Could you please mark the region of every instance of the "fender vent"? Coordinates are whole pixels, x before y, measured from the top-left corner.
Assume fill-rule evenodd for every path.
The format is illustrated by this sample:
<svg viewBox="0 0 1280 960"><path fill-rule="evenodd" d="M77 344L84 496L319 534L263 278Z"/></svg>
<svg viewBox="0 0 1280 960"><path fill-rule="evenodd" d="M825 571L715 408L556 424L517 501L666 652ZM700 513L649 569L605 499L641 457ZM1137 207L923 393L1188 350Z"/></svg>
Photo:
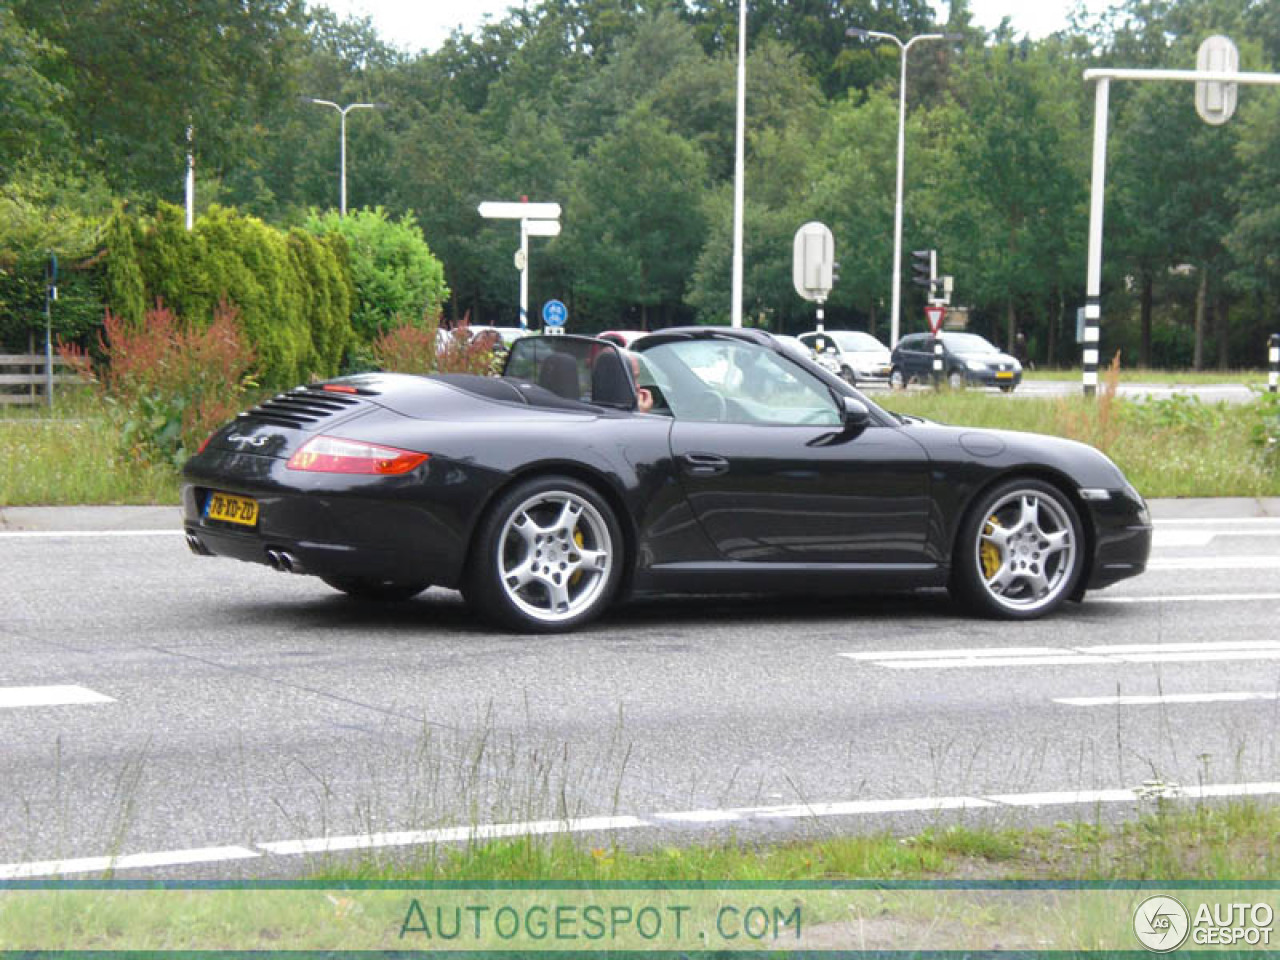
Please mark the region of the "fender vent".
<svg viewBox="0 0 1280 960"><path fill-rule="evenodd" d="M288 427L307 429L338 413L346 412L362 403L360 399L349 394L326 392L305 388L299 388L276 396L239 415L242 418L250 418Z"/></svg>

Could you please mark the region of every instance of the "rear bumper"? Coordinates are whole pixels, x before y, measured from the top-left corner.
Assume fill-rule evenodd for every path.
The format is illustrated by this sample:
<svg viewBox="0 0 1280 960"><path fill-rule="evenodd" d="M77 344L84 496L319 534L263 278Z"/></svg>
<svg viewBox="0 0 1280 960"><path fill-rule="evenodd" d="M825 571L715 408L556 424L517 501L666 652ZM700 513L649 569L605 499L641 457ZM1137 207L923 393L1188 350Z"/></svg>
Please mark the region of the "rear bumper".
<svg viewBox="0 0 1280 960"><path fill-rule="evenodd" d="M406 477L357 477L289 471L283 460L245 455L211 454L195 458L187 465L182 496L184 527L192 552L226 557L280 568L279 553L288 554L293 571L322 576L355 577L402 582L424 582L453 588L460 582L472 526L497 477L436 458ZM250 528L205 518L205 508L211 489L254 498L260 507L257 524Z"/></svg>

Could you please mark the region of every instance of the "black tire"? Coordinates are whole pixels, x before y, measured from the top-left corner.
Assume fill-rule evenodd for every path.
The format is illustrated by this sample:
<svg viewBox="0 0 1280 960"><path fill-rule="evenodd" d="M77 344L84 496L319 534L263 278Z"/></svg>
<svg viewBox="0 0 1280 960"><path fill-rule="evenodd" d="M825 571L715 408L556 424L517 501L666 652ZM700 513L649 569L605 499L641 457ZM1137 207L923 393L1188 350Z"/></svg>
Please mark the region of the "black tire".
<svg viewBox="0 0 1280 960"><path fill-rule="evenodd" d="M1002 393L1011 394L1014 390L1016 385L1001 385L999 388Z"/></svg>
<svg viewBox="0 0 1280 960"><path fill-rule="evenodd" d="M966 386L966 379L964 373L958 369L954 369L947 375L947 383L950 389L955 390L963 390Z"/></svg>
<svg viewBox="0 0 1280 960"><path fill-rule="evenodd" d="M1003 482L978 496L961 524L952 557L951 590L955 597L981 615L1000 619L1029 620L1048 614L1076 593L1085 563L1086 544L1081 520L1069 497L1058 488L1039 480L1016 478Z"/></svg>
<svg viewBox="0 0 1280 960"><path fill-rule="evenodd" d="M499 626L527 633L568 632L596 618L612 603L623 574L625 542L618 521L608 503L593 488L573 478L551 475L526 479L498 498L480 523L473 544L465 595L476 611Z"/></svg>
<svg viewBox="0 0 1280 960"><path fill-rule="evenodd" d="M353 577L327 577L320 577L326 584L351 597L362 601L385 602L399 602L408 600L429 588L430 584L424 583L409 583Z"/></svg>
<svg viewBox="0 0 1280 960"><path fill-rule="evenodd" d="M839 375L845 382L852 386L856 387L857 383L856 375L852 368L846 365L841 367Z"/></svg>
<svg viewBox="0 0 1280 960"><path fill-rule="evenodd" d="M906 381L903 372L900 368L895 366L891 370L889 377L889 386L891 390L901 390L906 388Z"/></svg>

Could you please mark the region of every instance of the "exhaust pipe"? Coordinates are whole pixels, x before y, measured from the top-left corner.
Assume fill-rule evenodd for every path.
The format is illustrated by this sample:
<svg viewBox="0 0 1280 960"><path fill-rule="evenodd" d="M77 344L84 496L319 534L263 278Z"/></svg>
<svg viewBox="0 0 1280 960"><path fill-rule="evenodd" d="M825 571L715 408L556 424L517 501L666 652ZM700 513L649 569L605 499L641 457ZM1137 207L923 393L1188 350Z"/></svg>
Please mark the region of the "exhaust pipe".
<svg viewBox="0 0 1280 960"><path fill-rule="evenodd" d="M278 571L289 573L301 574L305 572L305 567L297 557L287 551L276 549L266 549L266 555L268 564Z"/></svg>
<svg viewBox="0 0 1280 960"><path fill-rule="evenodd" d="M212 554L199 540L195 534L188 532L185 536L186 543L191 552L198 556L211 556Z"/></svg>

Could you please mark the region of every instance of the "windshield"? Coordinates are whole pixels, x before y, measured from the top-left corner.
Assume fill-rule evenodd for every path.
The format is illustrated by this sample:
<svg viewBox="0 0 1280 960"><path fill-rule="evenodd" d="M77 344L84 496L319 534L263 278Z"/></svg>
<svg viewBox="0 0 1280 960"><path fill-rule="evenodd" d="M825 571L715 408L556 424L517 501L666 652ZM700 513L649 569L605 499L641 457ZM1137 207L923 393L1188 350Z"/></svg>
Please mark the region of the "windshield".
<svg viewBox="0 0 1280 960"><path fill-rule="evenodd" d="M941 337L950 350L956 353L979 354L997 354L1001 351L984 338L976 334L960 333L946 333Z"/></svg>
<svg viewBox="0 0 1280 960"><path fill-rule="evenodd" d="M832 331L830 335L839 345L842 351L850 352L869 351L881 352L887 350L878 340L867 333L859 331Z"/></svg>

